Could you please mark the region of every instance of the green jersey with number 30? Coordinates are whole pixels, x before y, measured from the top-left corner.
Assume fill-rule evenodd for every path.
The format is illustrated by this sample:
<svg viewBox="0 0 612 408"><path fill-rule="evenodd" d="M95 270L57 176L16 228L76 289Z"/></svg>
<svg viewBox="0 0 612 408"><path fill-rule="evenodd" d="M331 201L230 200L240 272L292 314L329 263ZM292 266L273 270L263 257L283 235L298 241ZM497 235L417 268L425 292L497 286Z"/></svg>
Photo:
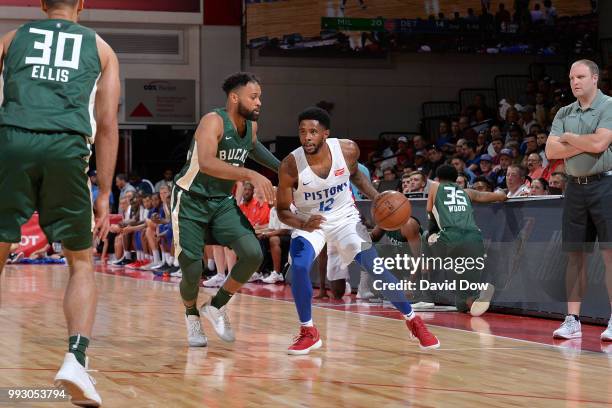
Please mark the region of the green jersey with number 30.
<svg viewBox="0 0 612 408"><path fill-rule="evenodd" d="M10 126L27 129L37 132L74 133L85 135L92 143L96 130L94 111L94 104L97 84L101 71L101 65L98 52L95 32L71 21L55 19L48 19L23 25L17 31L3 61L3 77L4 81L3 100L0 109L0 126Z"/></svg>
<svg viewBox="0 0 612 408"><path fill-rule="evenodd" d="M470 199L463 189L454 183L449 183L445 182L439 184L437 191L433 208L433 214L440 230L449 229L457 229L465 231L480 231L475 222L473 214L473 207Z"/></svg>

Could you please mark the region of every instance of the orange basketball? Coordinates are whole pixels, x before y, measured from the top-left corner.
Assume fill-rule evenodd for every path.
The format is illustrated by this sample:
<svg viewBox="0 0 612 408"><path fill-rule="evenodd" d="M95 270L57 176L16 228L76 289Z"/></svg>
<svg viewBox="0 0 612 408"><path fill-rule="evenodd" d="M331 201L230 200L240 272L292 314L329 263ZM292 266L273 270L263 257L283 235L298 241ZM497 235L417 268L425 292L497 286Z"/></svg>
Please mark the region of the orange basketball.
<svg viewBox="0 0 612 408"><path fill-rule="evenodd" d="M407 222L411 215L411 205L409 200L401 193L397 191L385 191L378 195L372 203L371 212L373 220L377 226L385 230L397 230L404 224Z"/></svg>

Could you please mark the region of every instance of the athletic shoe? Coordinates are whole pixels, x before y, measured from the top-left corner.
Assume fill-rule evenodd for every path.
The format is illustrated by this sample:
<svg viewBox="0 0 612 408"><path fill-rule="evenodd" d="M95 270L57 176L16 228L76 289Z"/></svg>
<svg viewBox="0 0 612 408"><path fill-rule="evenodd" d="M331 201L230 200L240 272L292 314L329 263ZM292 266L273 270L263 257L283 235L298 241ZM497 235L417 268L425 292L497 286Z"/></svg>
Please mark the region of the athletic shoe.
<svg viewBox="0 0 612 408"><path fill-rule="evenodd" d="M75 405L83 407L99 407L101 404L101 398L95 388L95 381L87 372L88 359L86 357L86 366L84 367L80 364L72 353L66 353L64 361L55 378L54 382L56 387L63 387L71 397L71 402Z"/></svg>
<svg viewBox="0 0 612 408"><path fill-rule="evenodd" d="M134 261L133 260L124 258L121 258L121 259L112 263L112 266L117 266L122 267L126 265L130 264Z"/></svg>
<svg viewBox="0 0 612 408"><path fill-rule="evenodd" d="M214 275L214 276L204 282L203 285L205 287L218 287L222 286L226 279L225 275L217 274Z"/></svg>
<svg viewBox="0 0 612 408"><path fill-rule="evenodd" d="M489 283L486 289L480 292L479 296L472 304L470 310L470 314L475 317L481 316L483 314L489 309L490 303L495 291L495 287Z"/></svg>
<svg viewBox="0 0 612 408"><path fill-rule="evenodd" d="M317 328L313 326L309 327L305 326L301 326L299 335L295 337L292 345L288 349L288 355L303 355L308 354L310 350L314 350L320 348L323 344L320 338L319 332Z"/></svg>
<svg viewBox="0 0 612 408"><path fill-rule="evenodd" d="M600 337L602 341L612 341L612 317L611 317L608 323L608 325L606 329L601 335Z"/></svg>
<svg viewBox="0 0 612 408"><path fill-rule="evenodd" d="M255 272L248 281L248 283L252 283L263 279L263 275L261 273L257 272Z"/></svg>
<svg viewBox="0 0 612 408"><path fill-rule="evenodd" d="M275 272L277 271L272 271L268 277L262 279L262 282L268 284L274 284L278 282L284 282L284 278L282 274Z"/></svg>
<svg viewBox="0 0 612 408"><path fill-rule="evenodd" d="M179 268L177 271L170 273L171 278L172 277L175 277L182 278L182 272Z"/></svg>
<svg viewBox="0 0 612 408"><path fill-rule="evenodd" d="M207 344L207 338L203 331L201 324L200 317L196 315L185 315L185 320L187 331L188 343L190 347L205 347Z"/></svg>
<svg viewBox="0 0 612 408"><path fill-rule="evenodd" d="M406 325L410 330L413 336L419 340L420 348L423 349L435 349L439 348L440 344L439 340L428 329L421 318L419 316L415 316L412 320L406 320Z"/></svg>
<svg viewBox="0 0 612 408"><path fill-rule="evenodd" d="M148 265L147 266L145 269L150 271L158 269L164 266L164 263L160 262L156 262L158 263L152 263Z"/></svg>
<svg viewBox="0 0 612 408"><path fill-rule="evenodd" d="M164 264L160 267L152 270L152 271L155 276L160 276L165 275L163 274L169 275L170 266L166 264Z"/></svg>
<svg viewBox="0 0 612 408"><path fill-rule="evenodd" d="M220 310L211 305L209 300L209 303L204 304L200 310L200 314L206 317L212 325L216 333L221 340L228 342L235 342L235 335L231 326L231 324L227 315L227 305L222 307Z"/></svg>
<svg viewBox="0 0 612 408"><path fill-rule="evenodd" d="M345 289L344 296L350 296L352 293L352 289L349 281L347 280L346 279L345 285Z"/></svg>
<svg viewBox="0 0 612 408"><path fill-rule="evenodd" d="M138 260L136 261L126 265L125 266L126 269L136 269L140 268L143 264L143 262L142 260Z"/></svg>
<svg viewBox="0 0 612 408"><path fill-rule="evenodd" d="M142 270L148 270L150 266L154 265L153 264L153 262L149 260L143 260L141 264L137 269Z"/></svg>
<svg viewBox="0 0 612 408"><path fill-rule="evenodd" d="M359 284L356 299L366 300L371 299L375 297L375 294L370 290L369 285L369 274L365 271L361 271Z"/></svg>
<svg viewBox="0 0 612 408"><path fill-rule="evenodd" d="M580 321L576 320L574 316L568 314L564 321L558 329L553 332L553 337L556 338L567 339L580 338L582 337Z"/></svg>

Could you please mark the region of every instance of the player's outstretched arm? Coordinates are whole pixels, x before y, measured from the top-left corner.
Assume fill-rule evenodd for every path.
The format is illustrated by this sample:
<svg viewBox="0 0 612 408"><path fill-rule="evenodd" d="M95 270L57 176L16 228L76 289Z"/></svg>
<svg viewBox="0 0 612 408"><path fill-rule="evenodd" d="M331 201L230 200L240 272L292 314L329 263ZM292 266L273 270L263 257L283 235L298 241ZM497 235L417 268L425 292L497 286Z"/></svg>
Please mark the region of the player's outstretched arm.
<svg viewBox="0 0 612 408"><path fill-rule="evenodd" d="M101 65L101 74L99 79L95 103L95 112L97 128L95 137L96 157L96 167L99 192L95 205L97 219L94 233L103 240L105 238L110 227L108 220L109 206L109 201L115 169L119 140L117 115L119 106L120 89L119 63L116 55L110 46L97 35L96 39Z"/></svg>
<svg viewBox="0 0 612 408"><path fill-rule="evenodd" d="M291 227L311 232L320 227L325 218L319 215L314 215L309 218L304 217L294 213L290 207L293 201L293 188L297 185L298 179L297 167L293 155L290 154L282 161L279 170L279 184L276 195L277 203L277 214L281 222Z"/></svg>
<svg viewBox="0 0 612 408"><path fill-rule="evenodd" d="M280 165L280 161L258 140L257 135L257 123L253 122L253 150L250 152L249 157L259 164L277 173Z"/></svg>
<svg viewBox="0 0 612 408"><path fill-rule="evenodd" d="M502 202L508 199L507 195L503 191L487 192L483 192L471 189L463 189L469 197L472 202L487 203Z"/></svg>
<svg viewBox="0 0 612 408"><path fill-rule="evenodd" d="M0 39L0 74L3 70L3 63L4 59L7 54L10 45L15 35L17 30L14 30L6 34L1 38Z"/></svg>
<svg viewBox="0 0 612 408"><path fill-rule="evenodd" d="M372 200L379 194L365 174L358 170L358 161L360 154L359 146L351 140L345 139L340 140L342 150L350 173L350 181L365 195Z"/></svg>
<svg viewBox="0 0 612 408"><path fill-rule="evenodd" d="M198 160L201 172L217 178L226 180L247 181L253 184L254 188L263 192L265 198L268 203L273 203L274 193L271 182L265 177L251 170L241 167L231 165L217 158L218 143L223 133L223 122L221 117L215 113L209 113L203 117L195 133L195 137L197 145L197 150Z"/></svg>

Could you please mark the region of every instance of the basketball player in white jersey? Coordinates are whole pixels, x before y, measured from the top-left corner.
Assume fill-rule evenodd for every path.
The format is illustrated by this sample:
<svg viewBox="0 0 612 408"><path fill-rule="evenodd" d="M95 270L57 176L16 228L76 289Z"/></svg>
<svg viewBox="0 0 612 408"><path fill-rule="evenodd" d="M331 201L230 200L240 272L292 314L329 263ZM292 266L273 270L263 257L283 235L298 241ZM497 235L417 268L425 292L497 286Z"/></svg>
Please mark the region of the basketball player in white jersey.
<svg viewBox="0 0 612 408"><path fill-rule="evenodd" d="M371 273L374 269L374 260L377 256L366 228L361 222L359 212L354 204L350 186L351 182L370 199L374 199L378 194L368 179L358 168L359 147L351 140L328 139L330 132L330 118L327 112L318 108L309 108L299 115L299 136L302 147L295 150L284 159L279 170L279 186L277 192L277 208L279 219L284 223L297 229L293 232L290 248L292 277L291 287L301 325L300 332L287 352L293 355L308 354L310 350L320 348L322 343L319 333L312 320L312 286L309 275L314 260L326 242L336 246L344 266L355 260ZM402 291L381 291L405 317L408 328L419 341L422 348L439 348L439 340L428 331L420 317L416 316ZM385 269L377 278L383 282L396 283L396 278ZM297 210L296 214L290 210L292 202Z"/></svg>

